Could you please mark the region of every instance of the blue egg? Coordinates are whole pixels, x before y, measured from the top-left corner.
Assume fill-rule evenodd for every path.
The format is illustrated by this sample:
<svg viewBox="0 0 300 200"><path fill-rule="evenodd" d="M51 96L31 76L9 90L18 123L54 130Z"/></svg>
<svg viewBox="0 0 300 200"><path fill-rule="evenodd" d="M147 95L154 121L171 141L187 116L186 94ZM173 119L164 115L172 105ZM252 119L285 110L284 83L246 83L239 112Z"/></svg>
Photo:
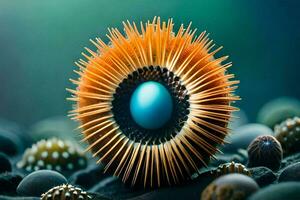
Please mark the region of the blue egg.
<svg viewBox="0 0 300 200"><path fill-rule="evenodd" d="M146 129L157 129L162 127L170 120L173 110L173 105L172 98L168 90L161 84L157 82L152 81L148 81L138 86L134 92L131 97L130 104L130 111L133 118L136 123L142 127Z"/></svg>

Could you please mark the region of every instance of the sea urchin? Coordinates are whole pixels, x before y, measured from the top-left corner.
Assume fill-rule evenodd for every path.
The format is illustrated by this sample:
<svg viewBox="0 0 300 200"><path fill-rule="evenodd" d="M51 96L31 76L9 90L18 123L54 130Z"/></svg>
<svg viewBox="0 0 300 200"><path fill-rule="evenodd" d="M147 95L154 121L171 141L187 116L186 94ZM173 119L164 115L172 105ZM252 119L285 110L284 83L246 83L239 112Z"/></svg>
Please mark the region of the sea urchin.
<svg viewBox="0 0 300 200"><path fill-rule="evenodd" d="M232 94L238 82L230 80L235 75L226 73L231 63L222 64L228 57L213 58L222 47L213 50L214 46L204 31L197 37L189 25L185 30L182 24L177 33L173 32L173 24L172 19L162 23L159 18L154 18L153 22L141 23L139 30L135 23L123 23L125 34L114 28L109 29L109 44L106 44L99 38L92 42L97 47L97 52L87 49L90 55L83 54L88 61L81 60L75 64L79 67L79 71L74 71L81 77L77 80L70 80L77 85L76 90L67 89L74 95L68 99L76 102L75 108L70 114L73 118L80 121L84 140L90 144L87 150L91 150L94 154L100 158L98 162L103 163L106 170L121 178L125 182L146 187L158 187L162 185L168 185L177 184L191 177L200 167L205 166L211 157L218 151L217 146L223 143L228 131L227 126L231 116L231 112L237 110L230 103L240 98Z"/></svg>

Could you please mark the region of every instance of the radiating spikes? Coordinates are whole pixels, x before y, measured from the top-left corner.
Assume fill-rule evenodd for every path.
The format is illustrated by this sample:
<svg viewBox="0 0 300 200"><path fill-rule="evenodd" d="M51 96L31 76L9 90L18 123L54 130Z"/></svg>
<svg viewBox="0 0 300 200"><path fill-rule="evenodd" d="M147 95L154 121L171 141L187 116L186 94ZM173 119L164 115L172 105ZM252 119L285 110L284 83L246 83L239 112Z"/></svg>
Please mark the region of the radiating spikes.
<svg viewBox="0 0 300 200"><path fill-rule="evenodd" d="M110 131L109 131L104 134L105 135L100 135L99 139L96 140L96 141L89 145L85 151L86 152L90 150L95 146L101 142L101 141L109 136L119 128L117 127L112 128Z"/></svg>
<svg viewBox="0 0 300 200"><path fill-rule="evenodd" d="M109 168L111 165L123 150L129 141L128 137L126 140L124 136L124 139L125 140L122 145L119 149L115 154L108 164L105 166L105 168L104 172L106 172ZM106 154L100 158L97 162L98 163L100 163L103 159L104 158L106 157ZM123 140L121 137L120 141L122 141ZM108 152L107 155L109 155Z"/></svg>
<svg viewBox="0 0 300 200"><path fill-rule="evenodd" d="M185 28L182 24L175 32L173 20L164 21L159 17L155 17L145 23L123 22L124 33L115 28L109 28L107 36L109 43L107 44L99 38L90 41L96 50L85 47L84 58L74 63L78 68L74 72L79 76L76 80L70 79L77 89L66 89L71 95L68 99L75 102L73 110L68 113L71 118L80 122L78 129L82 129L83 141L90 143L85 151L92 151L94 157L98 157L97 163L103 163L105 172L111 172L124 182L128 182L133 186L139 184L145 187L158 187L166 185L180 184L184 180L188 179L202 167L207 165L209 159L214 158L214 154L219 151L216 144L223 144L229 131L228 124L232 117L231 112L238 110L230 104L241 98L233 94L239 81L231 80L235 76L227 72L232 62L224 63L228 56L215 58L222 47L215 47L214 42L204 30L196 37L196 29L192 29L191 23ZM119 123L115 109L118 109L112 100L119 98L117 92L127 86L122 84L125 79L138 83L134 78L147 71L142 68L159 66L162 71L167 69L167 75L173 74L177 79L171 83L175 90L180 87L184 88L183 92L186 96L182 98L188 104L186 120L180 120L181 129L170 133L166 131L166 135L159 138L141 135L137 140L134 130L128 134L124 128L124 123ZM142 130L139 134L143 134Z"/></svg>
<svg viewBox="0 0 300 200"><path fill-rule="evenodd" d="M114 145L113 147L112 142L122 134L123 133L119 132L113 136L109 141L110 142L105 142L107 143L103 146L97 151L93 154L93 157L95 157L104 149L109 146L111 146L110 151L109 151L105 154L108 154L111 150L112 152ZM114 143L115 146L117 143ZM103 160L105 157L102 157Z"/></svg>

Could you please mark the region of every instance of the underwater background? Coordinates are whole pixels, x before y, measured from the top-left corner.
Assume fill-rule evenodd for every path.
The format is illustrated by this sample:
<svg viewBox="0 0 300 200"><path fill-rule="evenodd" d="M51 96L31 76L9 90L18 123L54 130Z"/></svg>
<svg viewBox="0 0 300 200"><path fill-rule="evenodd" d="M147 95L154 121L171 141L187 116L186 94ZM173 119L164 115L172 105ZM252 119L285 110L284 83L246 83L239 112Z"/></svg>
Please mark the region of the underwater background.
<svg viewBox="0 0 300 200"><path fill-rule="evenodd" d="M242 108L252 122L256 122L256 115L259 109L263 104L276 97L285 96L300 98L299 79L299 64L300 28L299 24L300 14L300 2L296 0L285 1L281 0L251 1L217 0L188 0L171 0L167 1L155 0L133 0L129 1L109 0L92 0L94 1L64 0L39 1L33 0L0 0L0 9L0 117L16 122L21 125L28 126L44 118L60 115L66 115L71 108L71 104L65 100L69 95L65 88L72 86L68 79L74 76L74 62L80 58L85 46L93 48L88 40L97 37L105 38L107 27L122 27L121 21L127 20L134 21L153 19L154 16L160 16L164 20L174 18L176 30L182 22L186 25L192 20L192 27L198 29L198 34L204 30L208 31L215 44L225 46L220 55L229 54L229 60L233 62L233 66L230 70L241 81L237 93L243 100L238 102L238 106Z"/></svg>
<svg viewBox="0 0 300 200"><path fill-rule="evenodd" d="M93 200L125 199L134 200L171 199L215 199L264 200L300 199L300 89L299 84L300 0L254 0L250 1L240 0L93 0L86 1L72 0L53 0L49 1L29 0L0 0L0 196L0 200L33 200L70 199ZM159 22L167 22L171 17L175 25L173 30L176 35L181 24L186 28L191 21L191 30L197 29L197 37L205 30L216 45L213 49L223 46L222 50L216 53L214 60L205 48L211 46L205 37L185 47L190 38L190 33L184 34L159 50L155 44L175 38L166 29L162 28L163 36L158 33ZM96 47L88 40L97 38L114 45L108 54L78 77L74 71L79 68L73 63L84 58L85 46L96 52ZM122 20L136 23L149 21L143 37L138 37L130 31L124 34ZM117 28L128 38L127 43L118 39L108 40L108 28ZM230 55L226 61L234 64L229 70L220 57ZM158 59L154 63L158 65L141 67L138 63L152 63L152 59ZM70 79L79 80L80 89L76 90ZM242 109L231 116L231 112L236 109L230 105L234 101L232 105ZM131 49L143 51L144 55L138 55ZM78 106L74 105L66 99L77 101ZM80 120L81 124L78 129L78 123L69 118ZM181 61L178 71L173 71ZM151 85L153 91L146 90ZM163 68L166 62L169 69ZM141 105L149 101L146 107ZM146 58L149 53L150 62Z"/></svg>

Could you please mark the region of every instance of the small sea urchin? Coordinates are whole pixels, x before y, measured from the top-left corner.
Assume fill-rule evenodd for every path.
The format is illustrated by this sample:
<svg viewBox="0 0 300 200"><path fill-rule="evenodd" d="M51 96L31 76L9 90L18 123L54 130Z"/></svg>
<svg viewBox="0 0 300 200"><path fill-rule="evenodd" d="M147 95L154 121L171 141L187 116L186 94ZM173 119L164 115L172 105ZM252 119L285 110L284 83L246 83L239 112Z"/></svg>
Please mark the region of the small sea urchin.
<svg viewBox="0 0 300 200"><path fill-rule="evenodd" d="M300 151L300 119L299 117L295 117L293 118L289 118L279 124L275 126L274 130L276 139L280 142L283 150L283 154L287 155Z"/></svg>
<svg viewBox="0 0 300 200"><path fill-rule="evenodd" d="M135 23L124 23L125 36L117 29L109 29L109 46L99 38L91 42L97 47L97 52L87 49L90 55L83 54L88 61L81 60L76 64L80 70L75 72L81 77L77 80L70 80L77 85L77 90L67 89L74 95L68 99L76 102L75 108L70 114L73 118L81 122L80 127L84 136L83 141L88 141L90 150L100 158L98 162L103 163L106 171L110 171L132 185L144 185L144 187L156 187L181 183L182 181L190 178L201 167L206 165L210 158L218 151L217 146L223 143L228 131L227 126L231 116L231 112L237 110L230 103L240 98L232 94L238 81L229 80L235 76L226 72L232 63L221 64L228 57L213 58L222 47L213 50L214 45L204 31L197 37L189 25L185 30L182 24L177 33L173 33L173 24L172 19L161 23L160 18L154 18L153 22L141 23L139 31Z"/></svg>
<svg viewBox="0 0 300 200"><path fill-rule="evenodd" d="M52 138L47 140L42 140L32 145L32 147L26 150L21 161L17 163L17 167L22 168L29 172L44 169L54 170L63 172L72 171L84 168L87 166L87 158L79 148L71 142L62 140L56 138Z"/></svg>
<svg viewBox="0 0 300 200"><path fill-rule="evenodd" d="M242 164L240 163L236 163L233 161L229 163L225 163L220 165L215 169L210 172L217 177L228 174L234 173L243 174L249 176L251 176L251 174L249 170Z"/></svg>
<svg viewBox="0 0 300 200"><path fill-rule="evenodd" d="M88 200L93 198L86 193L88 192L83 191L81 188L75 187L71 185L67 184L62 184L64 185L54 187L47 192L43 194L42 193L41 200L68 200L66 199L73 200Z"/></svg>
<svg viewBox="0 0 300 200"><path fill-rule="evenodd" d="M270 135L261 135L263 136L259 136L252 141L247 150L248 150L248 167L254 167L263 166L267 167L272 170L278 170L280 167L283 154L282 148L280 143L278 142L276 138Z"/></svg>

